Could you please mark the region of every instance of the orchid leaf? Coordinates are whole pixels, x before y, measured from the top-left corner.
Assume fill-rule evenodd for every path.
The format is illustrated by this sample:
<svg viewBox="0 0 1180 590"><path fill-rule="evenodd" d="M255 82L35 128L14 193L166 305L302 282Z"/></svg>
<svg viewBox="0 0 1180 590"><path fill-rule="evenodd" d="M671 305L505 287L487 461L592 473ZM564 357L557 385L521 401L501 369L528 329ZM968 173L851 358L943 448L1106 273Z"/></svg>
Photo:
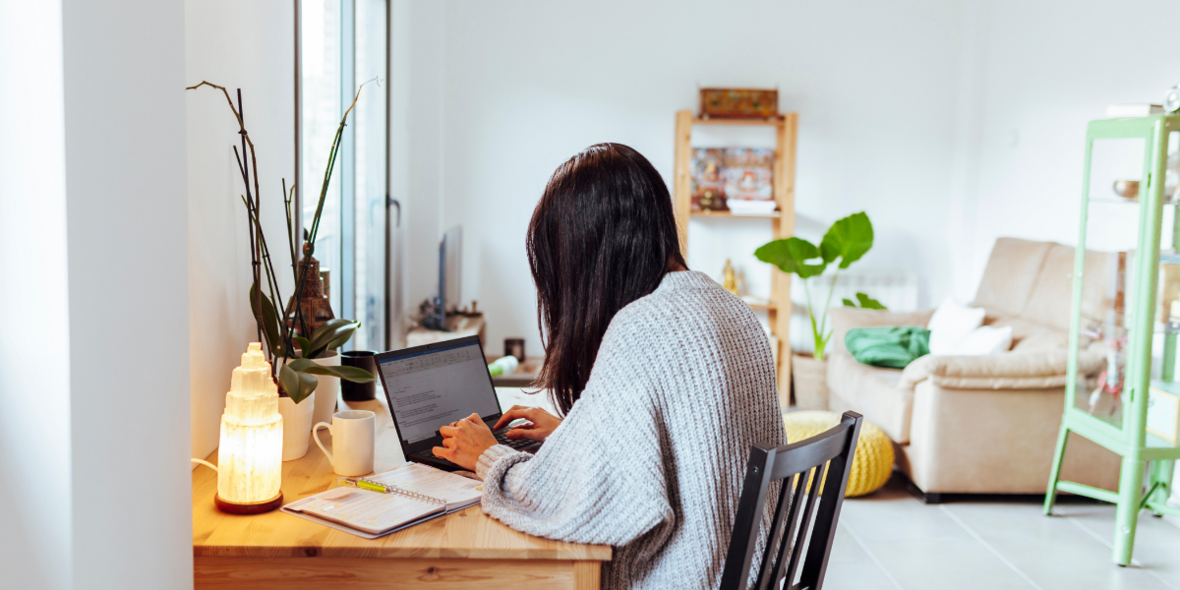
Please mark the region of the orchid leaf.
<svg viewBox="0 0 1180 590"><path fill-rule="evenodd" d="M273 356L281 355L280 329L278 318L272 302L268 296L256 297L256 285L252 284L249 290L249 299L252 311L264 334ZM261 301L261 315L259 311L259 301Z"/></svg>
<svg viewBox="0 0 1180 590"><path fill-rule="evenodd" d="M313 332L310 341L309 350L305 348L305 356L309 358L316 358L326 350L334 349L332 345L337 342L335 349L344 344L353 334L360 324L351 320L335 319L324 323Z"/></svg>
<svg viewBox="0 0 1180 590"><path fill-rule="evenodd" d="M291 367L299 360L280 366L279 375L279 380L284 392L297 404L304 400L313 393L318 385L318 381L314 375L305 372L301 372Z"/></svg>
<svg viewBox="0 0 1180 590"><path fill-rule="evenodd" d="M300 356L309 351L311 347L310 342L308 339L301 336L294 336L292 338L295 342L297 346L297 352Z"/></svg>

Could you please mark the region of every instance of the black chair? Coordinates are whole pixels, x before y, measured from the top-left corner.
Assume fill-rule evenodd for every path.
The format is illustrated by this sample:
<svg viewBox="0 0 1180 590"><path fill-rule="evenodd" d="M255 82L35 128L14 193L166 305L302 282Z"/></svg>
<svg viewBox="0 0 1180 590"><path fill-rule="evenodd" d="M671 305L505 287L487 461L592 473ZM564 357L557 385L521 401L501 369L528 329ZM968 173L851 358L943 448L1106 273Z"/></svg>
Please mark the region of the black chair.
<svg viewBox="0 0 1180 590"><path fill-rule="evenodd" d="M751 449L739 505L722 575L721 590L779 590L781 580L786 579L785 590L820 590L822 585L850 472L862 416L854 412L845 412L838 426L812 438L780 447L756 445ZM750 574L768 494L774 482L780 482L774 513L756 581L750 586ZM796 575L801 562L801 575Z"/></svg>

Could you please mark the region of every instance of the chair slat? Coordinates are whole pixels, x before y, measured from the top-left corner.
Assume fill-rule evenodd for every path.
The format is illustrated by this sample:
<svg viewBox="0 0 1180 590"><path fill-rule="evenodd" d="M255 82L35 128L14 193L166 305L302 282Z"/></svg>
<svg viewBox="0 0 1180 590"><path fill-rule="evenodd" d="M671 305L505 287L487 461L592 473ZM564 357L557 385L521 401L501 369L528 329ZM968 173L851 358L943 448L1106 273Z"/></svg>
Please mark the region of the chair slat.
<svg viewBox="0 0 1180 590"><path fill-rule="evenodd" d="M821 590L849 475L863 417L854 412L846 412L838 426L809 439L780 447L757 445L752 448L721 580L723 590L747 590L753 558L760 535L765 534L766 544L753 588L760 590L778 590L780 580L786 580L785 588L796 589ZM761 524L769 488L774 481L782 481L769 529L762 531ZM798 572L799 583L793 582Z"/></svg>
<svg viewBox="0 0 1180 590"><path fill-rule="evenodd" d="M818 466L808 472L810 478L805 505L800 518L798 537L795 541L784 577L776 577L775 582L785 577L789 586L794 581L797 568L801 560L802 554L806 544L806 537L809 532L822 479L821 475L822 467Z"/></svg>

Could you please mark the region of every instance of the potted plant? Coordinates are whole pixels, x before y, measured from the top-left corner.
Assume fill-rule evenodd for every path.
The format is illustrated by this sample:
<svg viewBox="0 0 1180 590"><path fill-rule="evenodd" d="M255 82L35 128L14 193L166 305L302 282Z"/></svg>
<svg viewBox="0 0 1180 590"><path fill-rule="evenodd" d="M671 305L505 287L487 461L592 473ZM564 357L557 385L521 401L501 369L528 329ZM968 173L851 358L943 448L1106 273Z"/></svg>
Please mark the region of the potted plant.
<svg viewBox="0 0 1180 590"><path fill-rule="evenodd" d="M861 258L871 249L874 237L871 222L863 211L838 220L825 233L819 246L797 237L775 240L761 246L755 252L755 256L760 260L774 265L784 272L798 276L802 281L807 300L807 308L814 345L814 353L792 353L792 364L797 406L803 409L828 409L825 350L833 331L827 326L827 313L839 273ZM831 280L830 288L823 306L817 311L810 292L809 279L822 275L828 266L839 261ZM885 309L881 304L861 292L856 294L862 308ZM844 299L845 306L858 306L851 299Z"/></svg>
<svg viewBox="0 0 1180 590"><path fill-rule="evenodd" d="M283 417L283 461L297 459L306 454L314 412L321 405L328 415L334 410L340 379L361 383L373 382L374 375L357 367L340 366L337 351L353 334L360 324L351 320L331 318L330 308L326 317L307 317L309 306L300 304L305 297L322 296L322 284L318 275L318 264L312 256L319 223L347 118L359 98L360 88L341 120L331 148L316 211L302 247L303 257L297 259L293 213L294 185L288 190L284 178L282 186L286 217L290 264L296 290L282 315L276 303L282 301L275 268L260 219L260 196L255 149L241 115L241 90L237 92L237 107L224 87L203 81L188 90L207 86L222 91L239 125L242 151L234 145L234 151L245 188L242 198L247 213L251 251L252 283L248 294L259 338L263 343L280 396L279 410ZM328 378L335 387L327 387L317 405L315 394L321 378Z"/></svg>

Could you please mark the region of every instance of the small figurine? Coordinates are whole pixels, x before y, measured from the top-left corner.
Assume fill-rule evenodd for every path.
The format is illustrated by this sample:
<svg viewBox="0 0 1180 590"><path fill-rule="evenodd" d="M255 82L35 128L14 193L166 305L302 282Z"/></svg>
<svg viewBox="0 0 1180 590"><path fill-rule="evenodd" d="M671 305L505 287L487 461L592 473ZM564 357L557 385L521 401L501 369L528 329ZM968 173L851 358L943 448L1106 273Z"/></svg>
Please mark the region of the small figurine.
<svg viewBox="0 0 1180 590"><path fill-rule="evenodd" d="M730 259L727 259L724 267L723 268L723 287L727 290L735 295L738 295L738 288L735 276L735 272Z"/></svg>

